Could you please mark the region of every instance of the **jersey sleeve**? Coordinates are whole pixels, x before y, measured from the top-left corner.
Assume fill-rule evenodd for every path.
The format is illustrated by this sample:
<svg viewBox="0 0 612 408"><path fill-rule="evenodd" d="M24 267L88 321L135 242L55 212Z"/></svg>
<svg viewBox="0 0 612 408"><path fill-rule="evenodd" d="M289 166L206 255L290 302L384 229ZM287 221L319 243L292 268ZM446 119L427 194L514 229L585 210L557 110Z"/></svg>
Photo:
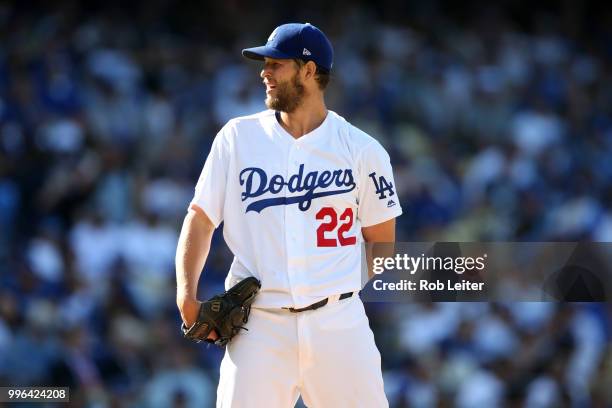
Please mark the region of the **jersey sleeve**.
<svg viewBox="0 0 612 408"><path fill-rule="evenodd" d="M378 224L396 217L402 214L402 209L398 197L389 156L383 147L377 141L373 141L366 146L360 155L359 162L359 179L360 185L358 195L358 218L361 222L362 227L366 227Z"/></svg>
<svg viewBox="0 0 612 408"><path fill-rule="evenodd" d="M226 129L224 128L216 135L200 176L195 188L195 194L190 204L190 208L195 206L204 211L213 223L216 229L223 220L223 212L225 200L229 159L228 143L226 137Z"/></svg>

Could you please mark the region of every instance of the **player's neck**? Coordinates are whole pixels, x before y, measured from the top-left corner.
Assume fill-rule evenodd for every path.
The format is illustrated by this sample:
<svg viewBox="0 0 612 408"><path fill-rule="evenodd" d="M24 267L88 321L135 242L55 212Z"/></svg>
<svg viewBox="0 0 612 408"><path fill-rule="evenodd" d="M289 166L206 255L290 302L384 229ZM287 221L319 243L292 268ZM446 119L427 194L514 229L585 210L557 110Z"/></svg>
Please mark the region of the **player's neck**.
<svg viewBox="0 0 612 408"><path fill-rule="evenodd" d="M280 112L279 121L282 127L291 135L296 139L312 131L321 125L327 116L328 111L323 100L318 101L307 101L291 113L284 112Z"/></svg>

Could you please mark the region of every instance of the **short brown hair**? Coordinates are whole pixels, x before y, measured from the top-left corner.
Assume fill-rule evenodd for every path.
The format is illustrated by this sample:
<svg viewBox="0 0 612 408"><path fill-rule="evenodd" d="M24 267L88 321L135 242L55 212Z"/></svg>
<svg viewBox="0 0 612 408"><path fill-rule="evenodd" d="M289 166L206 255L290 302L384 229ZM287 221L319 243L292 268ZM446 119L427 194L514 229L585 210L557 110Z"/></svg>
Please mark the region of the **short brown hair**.
<svg viewBox="0 0 612 408"><path fill-rule="evenodd" d="M330 80L330 73L326 70L317 65L316 66L315 79L318 85L320 90L325 90ZM298 68L302 68L308 61L300 59L293 59L298 66Z"/></svg>

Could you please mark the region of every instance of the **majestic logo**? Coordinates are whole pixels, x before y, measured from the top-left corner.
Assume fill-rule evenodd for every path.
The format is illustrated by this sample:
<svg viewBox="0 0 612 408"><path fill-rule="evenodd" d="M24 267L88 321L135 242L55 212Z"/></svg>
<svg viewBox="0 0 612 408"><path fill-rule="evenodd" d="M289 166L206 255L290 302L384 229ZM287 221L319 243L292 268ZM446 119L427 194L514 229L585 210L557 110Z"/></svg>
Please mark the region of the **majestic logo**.
<svg viewBox="0 0 612 408"><path fill-rule="evenodd" d="M379 194L379 199L384 199L388 197L385 193L387 190L389 193L389 197L394 196L393 184L389 182L388 183L382 175L377 180L375 171L368 175L372 180L376 189L376 194Z"/></svg>
<svg viewBox="0 0 612 408"><path fill-rule="evenodd" d="M395 206L396 204L394 200L389 200L387 203L387 207L389 208Z"/></svg>
<svg viewBox="0 0 612 408"><path fill-rule="evenodd" d="M269 178L267 174L263 169L255 167L246 168L241 171L239 177L240 185L244 187L241 197L242 201L252 198L259 197L266 193L277 195L286 187L289 193L302 193L304 194L288 197L275 197L262 199L251 202L246 208L246 212L252 211L259 212L268 207L272 206L298 204L298 208L302 211L307 211L310 207L313 199L326 196L341 194L352 191L356 186L351 169L339 169L331 171L327 170L321 172L313 171L304 174L304 164L300 164L298 172L285 180L282 175L274 175ZM332 190L316 191L326 189L332 185L337 188Z"/></svg>

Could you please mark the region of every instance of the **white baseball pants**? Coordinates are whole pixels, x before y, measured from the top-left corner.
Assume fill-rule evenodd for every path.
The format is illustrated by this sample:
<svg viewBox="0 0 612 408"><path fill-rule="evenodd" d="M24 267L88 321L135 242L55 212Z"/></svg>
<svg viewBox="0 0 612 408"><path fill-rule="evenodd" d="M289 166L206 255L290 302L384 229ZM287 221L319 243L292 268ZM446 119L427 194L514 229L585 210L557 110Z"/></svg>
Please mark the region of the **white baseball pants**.
<svg viewBox="0 0 612 408"><path fill-rule="evenodd" d="M300 394L308 408L383 408L389 406L384 393L380 359L362 302L356 294L350 298L334 302L316 310L294 313L280 309L252 309L246 331L234 338L227 348L221 364L220 377L217 393L217 408L294 408Z"/></svg>

